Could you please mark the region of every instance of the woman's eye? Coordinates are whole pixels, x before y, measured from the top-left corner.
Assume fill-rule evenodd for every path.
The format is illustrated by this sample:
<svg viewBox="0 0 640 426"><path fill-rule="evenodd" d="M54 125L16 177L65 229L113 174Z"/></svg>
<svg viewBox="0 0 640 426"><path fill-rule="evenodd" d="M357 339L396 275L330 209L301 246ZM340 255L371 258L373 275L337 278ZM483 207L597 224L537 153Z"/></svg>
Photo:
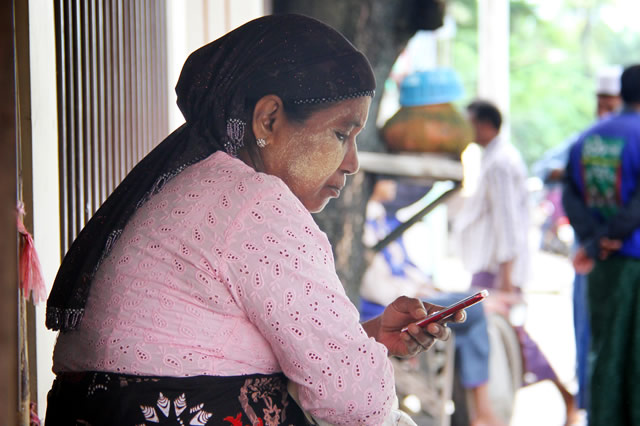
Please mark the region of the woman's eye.
<svg viewBox="0 0 640 426"><path fill-rule="evenodd" d="M344 142L347 138L346 134L342 133L338 131L336 131L335 134L338 140L341 140L339 141Z"/></svg>

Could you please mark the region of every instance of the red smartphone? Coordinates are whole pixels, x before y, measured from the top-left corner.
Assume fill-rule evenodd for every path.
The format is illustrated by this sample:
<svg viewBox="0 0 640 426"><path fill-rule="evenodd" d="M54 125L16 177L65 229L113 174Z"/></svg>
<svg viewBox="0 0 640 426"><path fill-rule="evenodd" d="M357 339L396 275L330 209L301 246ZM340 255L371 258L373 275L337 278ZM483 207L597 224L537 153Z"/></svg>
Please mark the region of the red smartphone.
<svg viewBox="0 0 640 426"><path fill-rule="evenodd" d="M415 324L425 328L430 323L441 321L453 315L460 310L464 309L482 301L489 295L489 291L485 289L480 291L445 308L430 315ZM404 332L408 330L407 326L400 331Z"/></svg>

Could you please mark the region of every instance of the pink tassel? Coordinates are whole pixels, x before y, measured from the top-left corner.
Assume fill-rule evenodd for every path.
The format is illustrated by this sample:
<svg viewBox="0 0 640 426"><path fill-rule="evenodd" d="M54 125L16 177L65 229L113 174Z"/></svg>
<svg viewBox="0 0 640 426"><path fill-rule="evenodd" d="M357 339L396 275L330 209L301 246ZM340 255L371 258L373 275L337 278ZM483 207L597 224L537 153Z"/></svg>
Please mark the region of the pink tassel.
<svg viewBox="0 0 640 426"><path fill-rule="evenodd" d="M41 426L41 421L38 416L37 413L37 406L35 402L31 402L30 405L30 426Z"/></svg>
<svg viewBox="0 0 640 426"><path fill-rule="evenodd" d="M46 300L46 289L41 269L40 261L36 252L33 239L31 235L26 229L21 219L25 212L22 202L18 202L17 227L21 237L21 248L19 258L20 285L24 295L28 299L30 293L32 298L33 303L37 305L40 302Z"/></svg>

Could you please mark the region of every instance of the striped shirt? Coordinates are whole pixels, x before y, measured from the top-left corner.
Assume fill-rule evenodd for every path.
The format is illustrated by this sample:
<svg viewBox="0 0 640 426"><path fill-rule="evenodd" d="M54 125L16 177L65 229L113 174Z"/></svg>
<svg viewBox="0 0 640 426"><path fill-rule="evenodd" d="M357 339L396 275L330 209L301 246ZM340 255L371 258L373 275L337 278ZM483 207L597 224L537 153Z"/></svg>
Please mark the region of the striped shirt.
<svg viewBox="0 0 640 426"><path fill-rule="evenodd" d="M477 190L465 202L463 208L456 219L454 227L454 240L466 269L473 273L485 271L497 274L501 263L513 260L512 283L520 287L525 283L528 271L528 240L529 218L527 188L526 184L527 176L526 167L518 151L512 145L498 137L491 142L484 151Z"/></svg>

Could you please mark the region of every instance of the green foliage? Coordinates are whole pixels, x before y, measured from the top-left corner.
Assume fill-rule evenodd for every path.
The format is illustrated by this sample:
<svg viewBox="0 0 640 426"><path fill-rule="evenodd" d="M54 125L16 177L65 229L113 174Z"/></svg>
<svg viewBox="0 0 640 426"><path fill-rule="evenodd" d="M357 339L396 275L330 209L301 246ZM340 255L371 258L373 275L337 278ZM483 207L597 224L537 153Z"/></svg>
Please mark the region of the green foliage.
<svg viewBox="0 0 640 426"><path fill-rule="evenodd" d="M640 63L640 34L622 26L617 27L604 20L605 13L620 7L627 0L573 0L560 2L525 0L511 0L510 5L510 75L511 109L510 113L512 141L521 151L528 164L533 163L548 149L560 144L573 134L582 130L593 122L595 114L595 73L601 65ZM475 96L477 83L477 0L449 0L448 12L457 22L457 31L453 46L453 65L460 74L467 94L466 102Z"/></svg>

